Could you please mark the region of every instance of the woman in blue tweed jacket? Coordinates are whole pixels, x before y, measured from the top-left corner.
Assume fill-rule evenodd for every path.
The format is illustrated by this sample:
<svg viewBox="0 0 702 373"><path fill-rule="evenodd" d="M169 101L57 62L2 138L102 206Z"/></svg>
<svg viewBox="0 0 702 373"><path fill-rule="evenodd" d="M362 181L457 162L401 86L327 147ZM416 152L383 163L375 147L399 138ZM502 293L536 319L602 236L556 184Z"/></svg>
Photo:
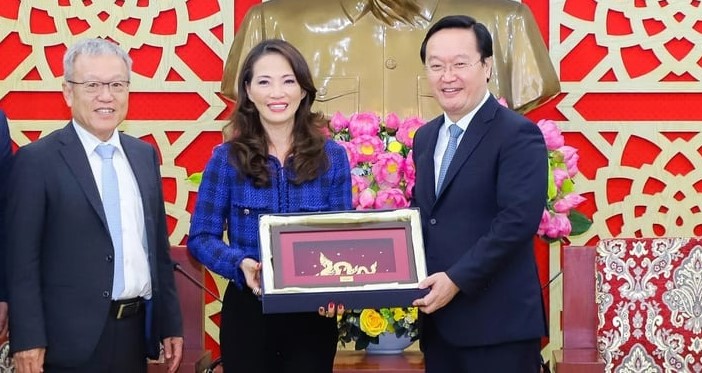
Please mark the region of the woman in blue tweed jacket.
<svg viewBox="0 0 702 373"><path fill-rule="evenodd" d="M230 139L216 148L205 169L191 225L188 247L193 256L211 270L230 280L224 298L220 329L220 343L224 372L332 372L337 342L336 319L323 317L316 313L263 314L260 301L260 270L258 244L258 215L264 213L280 213L347 210L351 209L351 189L350 170L345 150L325 136L326 122L321 114L310 112L316 93L309 69L302 55L290 44L281 40L265 40L252 49L243 64L238 85L238 105L225 129ZM222 238L225 227L228 235L228 244Z"/></svg>

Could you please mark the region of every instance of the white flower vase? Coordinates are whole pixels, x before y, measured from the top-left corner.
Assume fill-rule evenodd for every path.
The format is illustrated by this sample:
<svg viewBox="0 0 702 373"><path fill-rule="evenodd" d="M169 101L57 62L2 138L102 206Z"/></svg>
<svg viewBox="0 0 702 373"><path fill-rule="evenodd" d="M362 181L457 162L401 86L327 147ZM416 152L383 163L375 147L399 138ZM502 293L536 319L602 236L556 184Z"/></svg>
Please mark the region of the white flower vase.
<svg viewBox="0 0 702 373"><path fill-rule="evenodd" d="M404 350L412 344L411 338L406 335L398 338L394 333L389 333L385 332L378 336L379 340L379 344L369 343L366 349L367 354L384 355L401 354Z"/></svg>

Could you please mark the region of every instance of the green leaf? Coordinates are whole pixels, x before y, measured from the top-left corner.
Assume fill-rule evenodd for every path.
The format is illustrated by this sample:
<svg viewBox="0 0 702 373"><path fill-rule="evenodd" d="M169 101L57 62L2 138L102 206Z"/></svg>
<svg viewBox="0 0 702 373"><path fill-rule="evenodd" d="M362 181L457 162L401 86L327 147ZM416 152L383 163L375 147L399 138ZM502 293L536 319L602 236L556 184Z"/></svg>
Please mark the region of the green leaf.
<svg viewBox="0 0 702 373"><path fill-rule="evenodd" d="M563 195L566 195L572 193L575 189L575 185L572 179L568 178L564 180L563 181L561 188Z"/></svg>
<svg viewBox="0 0 702 373"><path fill-rule="evenodd" d="M355 344L355 350L362 350L366 348L372 340L367 337L360 336L356 341ZM377 338L376 336L376 342L375 342L377 345Z"/></svg>
<svg viewBox="0 0 702 373"><path fill-rule="evenodd" d="M547 194L548 200L551 200L556 197L558 191L555 182L554 177L553 170L550 166L548 172L548 187Z"/></svg>
<svg viewBox="0 0 702 373"><path fill-rule="evenodd" d="M569 213L568 217L571 223L571 232L570 236L576 236L582 234L588 230L592 224L592 221L583 214L577 210L573 209Z"/></svg>
<svg viewBox="0 0 702 373"><path fill-rule="evenodd" d="M196 172L187 177L186 180L187 180L196 185L200 185L202 180L202 172Z"/></svg>
<svg viewBox="0 0 702 373"><path fill-rule="evenodd" d="M557 242L561 240L559 239L553 238L543 235L538 236L540 239L550 244L551 243Z"/></svg>
<svg viewBox="0 0 702 373"><path fill-rule="evenodd" d="M408 330L404 328L398 327L397 329L396 327L395 333L396 337L400 338L401 337L408 333Z"/></svg>

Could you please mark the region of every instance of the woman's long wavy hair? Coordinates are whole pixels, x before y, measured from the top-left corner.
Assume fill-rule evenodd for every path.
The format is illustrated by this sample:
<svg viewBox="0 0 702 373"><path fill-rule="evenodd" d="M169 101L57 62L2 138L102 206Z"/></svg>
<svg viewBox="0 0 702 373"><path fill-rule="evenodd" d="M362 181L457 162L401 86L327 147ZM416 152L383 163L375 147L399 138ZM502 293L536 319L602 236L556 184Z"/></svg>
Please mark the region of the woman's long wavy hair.
<svg viewBox="0 0 702 373"><path fill-rule="evenodd" d="M230 161L239 170L241 175L252 178L256 187L270 186L271 173L268 167L269 139L260 120L260 115L247 93L247 86L251 84L254 64L262 57L268 54L278 54L285 58L292 68L298 83L306 94L303 98L295 114L292 135L292 144L290 152L294 157L285 161L285 167L293 171L292 182L297 185L315 178L328 168L329 162L324 148L326 139L324 129L328 127L327 121L321 113L314 113L310 110L317 93L308 65L299 51L288 42L277 39L269 39L261 42L251 49L243 63L238 84L238 99L237 106L224 130L225 137L231 145Z"/></svg>

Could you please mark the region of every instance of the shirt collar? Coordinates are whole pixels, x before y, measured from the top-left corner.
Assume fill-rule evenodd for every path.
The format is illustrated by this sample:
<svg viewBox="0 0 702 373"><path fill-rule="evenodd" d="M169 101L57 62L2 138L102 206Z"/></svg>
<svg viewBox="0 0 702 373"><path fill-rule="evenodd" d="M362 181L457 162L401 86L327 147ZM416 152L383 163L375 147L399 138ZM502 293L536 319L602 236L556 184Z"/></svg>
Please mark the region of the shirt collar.
<svg viewBox="0 0 702 373"><path fill-rule="evenodd" d="M355 22L368 13L371 13L369 8L371 0L339 0L344 11L348 18L353 22ZM425 0L419 2L420 11L418 15L426 21L431 21L434 15L439 0Z"/></svg>
<svg viewBox="0 0 702 373"><path fill-rule="evenodd" d="M464 131L465 131L470 123L477 112L485 103L491 95L489 91L487 91L481 102L470 112L456 122L457 125ZM443 127L445 131L448 131L448 127L454 122L451 121L446 113L444 113L444 123Z"/></svg>
<svg viewBox="0 0 702 373"><path fill-rule="evenodd" d="M74 118L72 124L77 134L80 141L83 146L86 153L89 157L94 152L97 146L104 143L114 145L119 152L124 153L119 138L118 130L114 130L112 135L107 141L103 142L80 125L78 123Z"/></svg>

